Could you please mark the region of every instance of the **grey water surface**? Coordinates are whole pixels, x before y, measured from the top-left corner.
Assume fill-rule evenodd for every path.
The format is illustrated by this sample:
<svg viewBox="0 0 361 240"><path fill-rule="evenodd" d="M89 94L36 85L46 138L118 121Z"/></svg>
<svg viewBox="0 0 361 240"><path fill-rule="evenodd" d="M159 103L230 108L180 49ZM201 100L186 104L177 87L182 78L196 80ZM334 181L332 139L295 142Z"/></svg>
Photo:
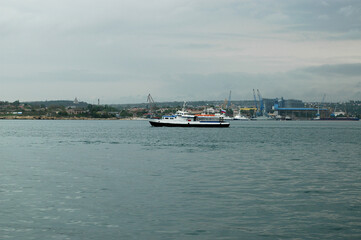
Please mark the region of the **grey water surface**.
<svg viewBox="0 0 361 240"><path fill-rule="evenodd" d="M0 124L0 239L187 239L361 239L361 122L318 122L314 121L266 122L232 122L229 129L159 128L150 127L148 121L50 121L2 120Z"/></svg>

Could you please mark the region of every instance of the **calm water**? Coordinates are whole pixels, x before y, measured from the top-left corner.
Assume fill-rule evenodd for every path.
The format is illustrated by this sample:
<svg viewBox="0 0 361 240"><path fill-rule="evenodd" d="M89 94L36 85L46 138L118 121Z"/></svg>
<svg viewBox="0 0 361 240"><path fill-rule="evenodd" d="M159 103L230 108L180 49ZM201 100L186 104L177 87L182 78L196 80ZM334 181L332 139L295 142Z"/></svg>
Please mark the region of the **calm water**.
<svg viewBox="0 0 361 240"><path fill-rule="evenodd" d="M147 121L4 121L0 125L0 239L207 239L361 239L361 122L232 122L229 129L152 128Z"/></svg>

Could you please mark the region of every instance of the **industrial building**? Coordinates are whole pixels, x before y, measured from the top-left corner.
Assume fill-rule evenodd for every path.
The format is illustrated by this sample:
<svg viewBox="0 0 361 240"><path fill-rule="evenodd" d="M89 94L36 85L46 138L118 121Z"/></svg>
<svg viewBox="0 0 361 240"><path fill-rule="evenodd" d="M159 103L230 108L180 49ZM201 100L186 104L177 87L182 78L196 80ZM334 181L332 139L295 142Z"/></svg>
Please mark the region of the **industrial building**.
<svg viewBox="0 0 361 240"><path fill-rule="evenodd" d="M318 116L322 118L329 116L329 109L321 108L311 108L305 107L302 101L300 100L285 100L282 98L280 99L275 99L274 105L273 107L274 115L279 117L280 118L287 118L295 120L308 120L316 118Z"/></svg>

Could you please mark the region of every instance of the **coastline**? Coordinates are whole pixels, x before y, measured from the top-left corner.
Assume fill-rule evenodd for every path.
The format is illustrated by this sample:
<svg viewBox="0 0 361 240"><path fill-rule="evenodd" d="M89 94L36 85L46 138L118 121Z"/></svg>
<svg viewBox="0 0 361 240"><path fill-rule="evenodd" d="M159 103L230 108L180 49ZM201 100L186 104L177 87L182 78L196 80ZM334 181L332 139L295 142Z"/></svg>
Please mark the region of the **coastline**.
<svg viewBox="0 0 361 240"><path fill-rule="evenodd" d="M57 117L39 116L0 116L0 120L146 120L148 119L134 118L117 118L113 117L111 118L97 118L79 117Z"/></svg>

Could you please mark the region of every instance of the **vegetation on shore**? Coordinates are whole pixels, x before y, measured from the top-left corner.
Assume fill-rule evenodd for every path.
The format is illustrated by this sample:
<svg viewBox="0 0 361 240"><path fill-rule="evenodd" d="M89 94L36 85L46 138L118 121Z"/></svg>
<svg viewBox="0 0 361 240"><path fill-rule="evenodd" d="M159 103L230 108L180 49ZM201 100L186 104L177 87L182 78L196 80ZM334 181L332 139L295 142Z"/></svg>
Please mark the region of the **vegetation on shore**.
<svg viewBox="0 0 361 240"><path fill-rule="evenodd" d="M18 101L13 102L0 102L0 118L5 119L115 119L131 117L132 115L128 113L107 105L97 105L87 104L83 102L79 104L80 103L74 103L71 101L58 101L26 103L21 103Z"/></svg>
<svg viewBox="0 0 361 240"><path fill-rule="evenodd" d="M149 110L146 104L142 106L120 105L99 105L89 104L85 102L61 101L28 102L18 102L20 101L8 102L4 101L0 103L0 119L82 119L123 119L146 118L151 116L159 117L163 115L171 114L176 112L176 110L181 109L181 104L162 105L160 104L152 109L152 115L150 115ZM361 101L351 101L343 103L324 103L323 106L333 111L335 109L344 111L350 116L356 116L361 118ZM197 106L193 103L188 105L193 112L201 112L206 107L216 107L212 104L208 104ZM227 115L233 115L232 109L227 109ZM233 109L237 110L238 106L234 106ZM315 107L314 103L308 105Z"/></svg>

